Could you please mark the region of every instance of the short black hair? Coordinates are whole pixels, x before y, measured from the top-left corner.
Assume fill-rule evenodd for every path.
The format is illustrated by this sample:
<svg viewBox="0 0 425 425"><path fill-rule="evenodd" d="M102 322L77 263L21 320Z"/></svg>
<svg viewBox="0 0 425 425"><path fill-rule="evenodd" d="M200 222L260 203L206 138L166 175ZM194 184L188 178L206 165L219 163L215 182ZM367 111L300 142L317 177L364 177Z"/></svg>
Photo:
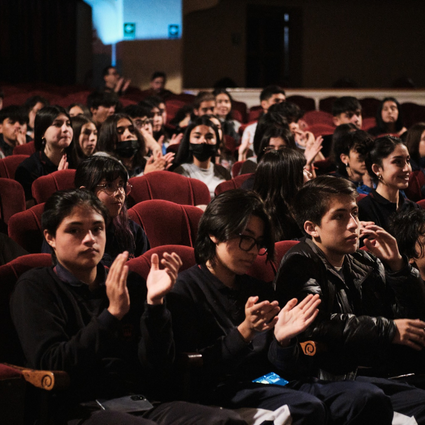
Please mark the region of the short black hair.
<svg viewBox="0 0 425 425"><path fill-rule="evenodd" d="M206 209L200 220L197 238L195 244L195 255L196 261L200 264L204 264L208 261L214 262L216 255L216 244L211 240L210 236L214 236L219 242L225 242L243 232L251 216L255 216L261 219L264 224L264 245L267 249L267 255L269 260L273 259L274 253L274 241L271 220L259 195L254 192L240 189L235 189L224 192L213 199Z"/></svg>
<svg viewBox="0 0 425 425"><path fill-rule="evenodd" d="M300 118L304 115L304 111L301 110L299 106L294 103L290 102L281 102L270 107L269 110L276 111L274 112L279 113L285 117L288 123L298 122Z"/></svg>
<svg viewBox="0 0 425 425"><path fill-rule="evenodd" d="M198 109L200 108L200 104L205 101L215 101L215 97L213 93L206 91L201 91L196 95L195 99L193 103L193 107L194 109Z"/></svg>
<svg viewBox="0 0 425 425"><path fill-rule="evenodd" d="M110 65L111 66L104 67L102 71L102 77L104 77L108 75L109 75L109 70L112 69L116 69L115 67Z"/></svg>
<svg viewBox="0 0 425 425"><path fill-rule="evenodd" d="M271 98L274 94L282 94L286 96L284 89L277 85L269 85L262 90L260 94L260 101L267 100Z"/></svg>
<svg viewBox="0 0 425 425"><path fill-rule="evenodd" d="M391 217L389 225L389 232L396 238L400 254L407 256L408 259L417 259L423 257L425 254L425 245L419 242L419 236L425 236L425 210L421 208L416 207L412 205L408 205L406 209L400 209ZM419 246L419 253L416 247L417 242Z"/></svg>
<svg viewBox="0 0 425 425"><path fill-rule="evenodd" d="M150 116L151 106L147 104L144 104L143 101L142 101L137 104L136 105L132 104L125 107L123 110L124 113L129 115L132 118L148 117Z"/></svg>
<svg viewBox="0 0 425 425"><path fill-rule="evenodd" d="M306 221L310 221L320 226L323 217L327 212L329 208L330 202L333 197L344 196L351 196L355 201L358 194L354 184L345 178L323 175L309 181L300 190L295 197L292 205L295 218L300 229L304 229L304 225Z"/></svg>
<svg viewBox="0 0 425 425"><path fill-rule="evenodd" d="M341 114L349 111L350 112L354 112L358 110L362 111L362 107L358 99L352 96L345 96L337 98L333 103L332 108L332 115L335 117Z"/></svg>
<svg viewBox="0 0 425 425"><path fill-rule="evenodd" d="M152 81L157 78L162 77L164 80L164 84L166 81L166 73L161 71L155 71L151 76L150 81Z"/></svg>
<svg viewBox="0 0 425 425"><path fill-rule="evenodd" d="M333 158L339 173L344 176L347 177L346 165L341 161L341 154L349 155L350 151L354 150L364 158L372 147L374 142L372 137L366 132L362 130L357 130L355 131L349 131L340 135L340 137L333 137L333 153L332 151ZM343 124L340 126L348 124Z"/></svg>
<svg viewBox="0 0 425 425"><path fill-rule="evenodd" d="M27 125L28 123L28 115L26 110L24 107L17 105L10 105L0 110L0 124L1 124L5 121L3 120L9 119L13 121L14 122L18 122L22 125L26 123Z"/></svg>
<svg viewBox="0 0 425 425"><path fill-rule="evenodd" d="M90 110L92 108L97 109L101 106L107 107L116 106L118 105L119 101L117 94L115 93L100 91L94 91L88 95L87 100L87 105Z"/></svg>

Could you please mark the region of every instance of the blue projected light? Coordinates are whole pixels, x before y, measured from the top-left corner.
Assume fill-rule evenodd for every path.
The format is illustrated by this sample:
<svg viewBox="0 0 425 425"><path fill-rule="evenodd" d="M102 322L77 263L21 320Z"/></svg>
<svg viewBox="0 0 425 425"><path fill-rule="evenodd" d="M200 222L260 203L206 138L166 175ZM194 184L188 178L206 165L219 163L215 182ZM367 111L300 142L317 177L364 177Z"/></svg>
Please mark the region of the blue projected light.
<svg viewBox="0 0 425 425"><path fill-rule="evenodd" d="M83 0L92 7L93 23L99 37L104 44L113 44L123 40L164 39L179 39L182 35L182 0L150 0Z"/></svg>

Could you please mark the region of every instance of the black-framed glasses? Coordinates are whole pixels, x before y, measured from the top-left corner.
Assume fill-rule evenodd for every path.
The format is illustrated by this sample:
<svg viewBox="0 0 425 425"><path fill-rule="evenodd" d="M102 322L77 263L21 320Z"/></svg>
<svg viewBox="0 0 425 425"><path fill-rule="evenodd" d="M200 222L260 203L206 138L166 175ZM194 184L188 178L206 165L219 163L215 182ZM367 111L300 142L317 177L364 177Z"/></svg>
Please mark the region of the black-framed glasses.
<svg viewBox="0 0 425 425"><path fill-rule="evenodd" d="M132 187L132 185L128 183L127 184L121 183L116 184L114 183L104 183L106 184L101 184L96 186L111 196L113 195L118 191L119 191L126 194L124 195L128 195L131 191Z"/></svg>
<svg viewBox="0 0 425 425"><path fill-rule="evenodd" d="M254 246L257 246L258 251L258 255L265 255L267 252L267 248L263 246L263 241L259 241L253 237L247 235L239 234L238 235L240 239L239 246L239 248L242 250L247 252L253 249Z"/></svg>

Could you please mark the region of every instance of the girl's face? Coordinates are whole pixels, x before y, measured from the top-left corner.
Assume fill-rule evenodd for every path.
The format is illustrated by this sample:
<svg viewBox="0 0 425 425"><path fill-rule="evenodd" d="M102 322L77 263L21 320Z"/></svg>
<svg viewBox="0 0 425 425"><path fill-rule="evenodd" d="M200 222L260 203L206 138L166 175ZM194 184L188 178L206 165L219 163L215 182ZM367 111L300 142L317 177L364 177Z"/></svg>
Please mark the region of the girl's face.
<svg viewBox="0 0 425 425"><path fill-rule="evenodd" d="M43 136L45 140L47 145L51 148L64 149L69 146L72 140L73 134L73 130L69 118L64 114L59 114L54 120L52 124L47 128Z"/></svg>
<svg viewBox="0 0 425 425"><path fill-rule="evenodd" d="M207 143L208 144L215 145L217 142L215 133L213 129L214 128L209 127L205 125L200 125L198 126L197 126L191 131L190 136L190 143L195 144Z"/></svg>
<svg viewBox="0 0 425 425"><path fill-rule="evenodd" d="M384 102L381 113L382 118L385 123L394 123L397 121L399 113L397 106L397 104L393 101L387 100L389 101Z"/></svg>
<svg viewBox="0 0 425 425"><path fill-rule="evenodd" d="M398 144L390 155L382 160L382 167L377 164L373 164L372 169L376 175L381 176L378 185L383 184L395 189L402 190L406 189L408 187L410 172L411 174L410 156L407 147L403 144Z"/></svg>
<svg viewBox="0 0 425 425"><path fill-rule="evenodd" d="M214 124L215 124L218 130L219 135L220 139L221 140L223 136L222 128L220 120L215 117L210 117L210 121Z"/></svg>
<svg viewBox="0 0 425 425"><path fill-rule="evenodd" d="M76 105L69 110L69 113L70 117L74 117L80 115L84 115L84 112L80 106Z"/></svg>
<svg viewBox="0 0 425 425"><path fill-rule="evenodd" d="M125 191L126 187L126 183L122 177L118 177L118 178L111 182L104 179L98 184L95 193L98 198L105 206L108 210L110 217L113 218L117 217L123 208L126 196Z"/></svg>
<svg viewBox="0 0 425 425"><path fill-rule="evenodd" d="M153 107L151 111L151 116L153 119L153 131L156 132L160 131L162 127L163 123L163 117L162 113L158 107Z"/></svg>
<svg viewBox="0 0 425 425"><path fill-rule="evenodd" d="M97 139L97 129L94 123L87 123L82 126L79 139L79 143L82 150L85 156L89 156L92 155L96 147Z"/></svg>
<svg viewBox="0 0 425 425"><path fill-rule="evenodd" d="M211 240L216 244L215 268L221 273L228 276L245 274L252 265L255 260L264 241L264 224L263 220L256 216L251 216L248 221L245 229L240 236L236 236L224 242L219 242L215 237L211 236Z"/></svg>
<svg viewBox="0 0 425 425"><path fill-rule="evenodd" d="M230 112L232 107L230 99L225 93L221 93L216 96L215 101L216 99L216 104L214 112L217 116L223 117L227 116Z"/></svg>
<svg viewBox="0 0 425 425"><path fill-rule="evenodd" d="M122 142L132 140L137 140L136 132L135 128L133 124L129 119L125 118L122 118L118 121L117 126L118 142Z"/></svg>
<svg viewBox="0 0 425 425"><path fill-rule="evenodd" d="M54 250L59 263L72 273L78 275L78 271L85 270L90 270L96 267L101 260L103 255L106 241L105 224L103 216L88 206L75 206L67 217L65 217L58 227L55 236L45 233L46 240Z"/></svg>
<svg viewBox="0 0 425 425"><path fill-rule="evenodd" d="M425 131L423 131L421 136L418 148L420 157L425 157Z"/></svg>

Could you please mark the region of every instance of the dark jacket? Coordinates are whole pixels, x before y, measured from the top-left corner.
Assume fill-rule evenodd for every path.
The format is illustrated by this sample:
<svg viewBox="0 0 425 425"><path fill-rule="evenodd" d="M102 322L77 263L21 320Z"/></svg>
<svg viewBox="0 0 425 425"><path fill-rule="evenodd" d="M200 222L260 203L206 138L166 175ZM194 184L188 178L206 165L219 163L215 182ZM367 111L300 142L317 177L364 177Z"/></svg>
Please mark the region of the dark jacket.
<svg viewBox="0 0 425 425"><path fill-rule="evenodd" d="M389 348L396 332L396 327L392 319L399 318L425 318L425 286L417 270L407 264L401 271L393 272L386 268L381 261L369 253L359 250L353 254L347 254L340 274L327 260L323 252L309 239L305 239L289 251L283 258L276 277L275 283L278 302L282 305L292 298L302 299L308 294L319 294L322 301L319 307L319 315L311 326L299 336L300 340L314 340L324 344L328 350L311 358L310 370L317 373L319 368L335 374L343 374L355 370L357 366L375 366L385 361L390 352Z"/></svg>

